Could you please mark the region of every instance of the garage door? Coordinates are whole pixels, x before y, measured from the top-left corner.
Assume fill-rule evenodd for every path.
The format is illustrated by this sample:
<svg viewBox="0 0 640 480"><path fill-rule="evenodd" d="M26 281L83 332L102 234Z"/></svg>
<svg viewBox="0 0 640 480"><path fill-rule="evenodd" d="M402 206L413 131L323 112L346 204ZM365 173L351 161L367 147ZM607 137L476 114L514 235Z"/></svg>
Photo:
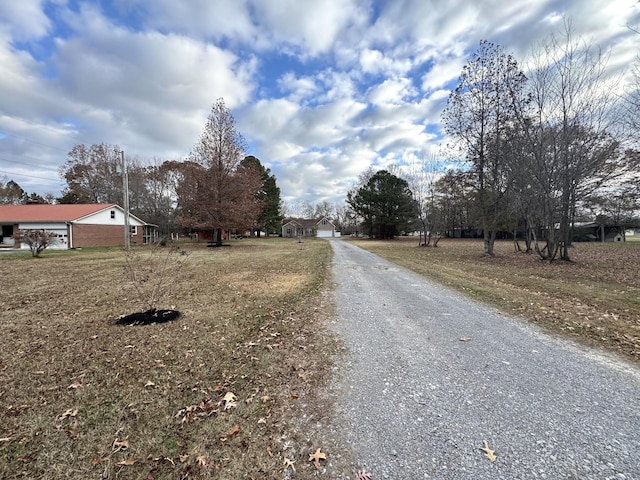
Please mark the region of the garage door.
<svg viewBox="0 0 640 480"><path fill-rule="evenodd" d="M68 238L66 229L52 229L54 228L46 230L50 232L54 233L58 236L54 243L48 248L52 249L68 249Z"/></svg>
<svg viewBox="0 0 640 480"><path fill-rule="evenodd" d="M318 230L317 233L317 237L324 237L324 238L328 237L332 237L332 231L328 230Z"/></svg>

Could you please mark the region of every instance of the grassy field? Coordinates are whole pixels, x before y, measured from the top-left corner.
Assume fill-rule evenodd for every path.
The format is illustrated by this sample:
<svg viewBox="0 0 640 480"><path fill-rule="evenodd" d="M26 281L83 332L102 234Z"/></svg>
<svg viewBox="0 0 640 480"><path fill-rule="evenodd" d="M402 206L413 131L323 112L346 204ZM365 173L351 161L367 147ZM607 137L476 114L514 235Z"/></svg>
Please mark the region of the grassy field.
<svg viewBox="0 0 640 480"><path fill-rule="evenodd" d="M316 471L308 456L319 448L328 453L334 471L353 471L348 452L327 452L319 425L331 418L331 406L323 395L339 345L325 327L333 308L326 294L330 247L329 242L266 239L234 241L230 248L209 249L197 244L179 246L189 253L182 268L168 271L157 306L182 311L183 317L173 322L143 326L120 326L115 323L121 316L146 309L144 293L155 285L143 246L133 250L141 255L132 263L143 276L133 285L122 250L92 249L65 252L47 251L37 260L26 254L0 254L3 283L0 292L0 426L0 478L207 479L248 479L316 478ZM478 299L527 318L556 333L618 352L636 362L640 360L640 243L614 244L576 244L571 252L576 263L541 263L535 256L514 252L512 242L498 242L496 258L483 257L481 241L443 240L438 248L418 248L414 238L385 242L356 240L356 244ZM154 270L170 265L159 255Z"/></svg>
<svg viewBox="0 0 640 480"><path fill-rule="evenodd" d="M116 326L115 319L147 307L126 272L123 252L115 248L63 252L47 251L38 260L24 254L1 255L0 328L0 478L76 479L97 478L143 479L182 478L250 479L282 478L286 458L295 462L296 478L312 478L315 469L307 457L319 446L304 430L302 419L322 415L309 409L318 403L314 396L326 382L335 341L325 333L323 318L332 308L325 300L324 287L330 253L329 243L320 240L301 243L284 239L236 240L230 248L208 249L201 245L183 245L179 248L190 251L182 268L172 272L157 306L182 311L183 317L173 322L142 326ZM141 250L137 262L143 268L145 253ZM143 288L154 279L141 279Z"/></svg>
<svg viewBox="0 0 640 480"><path fill-rule="evenodd" d="M535 254L516 253L512 241L496 242L497 257L491 258L482 256L482 240L442 240L436 248L417 247L417 238L406 237L392 241L355 240L356 244L420 274L433 279L507 312L522 316L553 332L568 336L584 343L617 352L635 362L640 361L640 242L616 243L575 243L570 253L574 263L562 262L542 263Z"/></svg>

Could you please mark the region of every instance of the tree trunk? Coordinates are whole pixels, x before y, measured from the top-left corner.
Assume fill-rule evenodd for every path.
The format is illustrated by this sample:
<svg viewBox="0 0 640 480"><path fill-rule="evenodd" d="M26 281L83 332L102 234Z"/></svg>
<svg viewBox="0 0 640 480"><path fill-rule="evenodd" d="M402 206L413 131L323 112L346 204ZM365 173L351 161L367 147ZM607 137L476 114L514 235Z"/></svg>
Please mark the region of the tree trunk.
<svg viewBox="0 0 640 480"><path fill-rule="evenodd" d="M495 232L489 232L485 231L484 234L484 255L489 256L495 256L494 249Z"/></svg>

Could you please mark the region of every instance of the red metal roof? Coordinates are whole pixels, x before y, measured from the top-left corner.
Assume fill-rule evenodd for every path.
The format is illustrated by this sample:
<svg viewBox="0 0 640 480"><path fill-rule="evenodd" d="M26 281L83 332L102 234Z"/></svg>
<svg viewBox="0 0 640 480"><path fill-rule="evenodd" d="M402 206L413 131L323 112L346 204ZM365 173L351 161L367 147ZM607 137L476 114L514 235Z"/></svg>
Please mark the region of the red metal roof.
<svg viewBox="0 0 640 480"><path fill-rule="evenodd" d="M0 205L0 222L70 222L114 206L117 204L110 204L58 204L54 205L46 204L14 205Z"/></svg>

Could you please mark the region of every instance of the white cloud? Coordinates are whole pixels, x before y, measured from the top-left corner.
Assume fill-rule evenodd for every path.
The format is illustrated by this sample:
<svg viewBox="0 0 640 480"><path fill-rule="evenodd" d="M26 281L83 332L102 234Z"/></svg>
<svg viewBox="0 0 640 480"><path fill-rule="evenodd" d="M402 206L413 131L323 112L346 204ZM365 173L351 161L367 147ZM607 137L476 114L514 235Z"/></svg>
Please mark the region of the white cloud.
<svg viewBox="0 0 640 480"><path fill-rule="evenodd" d="M417 92L412 83L411 79L403 77L401 78L392 78L384 80L381 84L371 88L368 92L367 96L369 101L374 105L397 104L403 103L414 98Z"/></svg>
<svg viewBox="0 0 640 480"><path fill-rule="evenodd" d="M43 0L20 0L18 1L6 1L0 2L0 30L5 30L14 39L20 41L28 41L38 39L44 37L49 31L51 27L51 23L49 19L45 14L42 7Z"/></svg>
<svg viewBox="0 0 640 480"><path fill-rule="evenodd" d="M278 85L282 92L293 102L303 102L314 95L319 91L313 78L309 77L298 77L292 72L288 72L278 80Z"/></svg>
<svg viewBox="0 0 640 480"><path fill-rule="evenodd" d="M430 91L444 86L448 83L457 79L459 76L465 63L466 63L464 58L459 56L444 56L439 59L427 73L422 76L422 89L425 91Z"/></svg>
<svg viewBox="0 0 640 480"><path fill-rule="evenodd" d="M392 55L386 55L379 50L364 49L360 55L360 65L364 73L379 75L393 75L404 74L410 70L412 66L411 61L407 58L399 57L399 58Z"/></svg>
<svg viewBox="0 0 640 480"><path fill-rule="evenodd" d="M59 40L54 58L62 94L70 100L68 115L90 122L90 142L101 141L120 144L142 154L155 148L158 155L182 156L187 153L199 135L210 107L217 98L223 97L230 109L248 101L253 87L252 78L255 61L242 62L234 54L211 45L179 35L154 32L133 32L110 23L93 9L84 9L76 23L89 24L89 28L79 31L78 35L67 40Z"/></svg>
<svg viewBox="0 0 640 480"><path fill-rule="evenodd" d="M302 47L307 54L312 57L320 53L327 52L334 44L338 35L346 27L357 17L359 8L357 0L326 0L321 2L293 0L276 0L268 2L256 1L254 5L259 28L264 29L272 33L274 41L278 43Z"/></svg>
<svg viewBox="0 0 640 480"><path fill-rule="evenodd" d="M217 41L227 38L239 43L263 46L266 32L261 35L257 26L252 19L250 2L245 0L192 0L186 1L164 0L118 0L117 4L125 16L137 12L141 12L147 29L152 31L169 32L174 32L192 37L200 41L210 39Z"/></svg>
<svg viewBox="0 0 640 480"><path fill-rule="evenodd" d="M452 1L396 0L382 3L375 0L236 0L113 0L102 10L98 0L79 2L47 1L25 0L0 2L0 149L16 161L22 156L51 167L60 164L74 143L113 142L142 157L177 158L187 154L199 135L212 103L222 96L234 114L255 155L273 168L284 196L314 200L342 198L356 177L369 166L385 167L394 162L411 162L444 140L439 137L440 112L468 56L483 38L502 45L523 64L533 44L545 39L562 24L563 15L572 19L576 36L583 35L610 52L609 68L617 73L633 61L638 51L638 37L627 29L625 24L640 25L640 5L634 0L551 0L506 2L502 0ZM0 170L11 168L0 161Z"/></svg>

